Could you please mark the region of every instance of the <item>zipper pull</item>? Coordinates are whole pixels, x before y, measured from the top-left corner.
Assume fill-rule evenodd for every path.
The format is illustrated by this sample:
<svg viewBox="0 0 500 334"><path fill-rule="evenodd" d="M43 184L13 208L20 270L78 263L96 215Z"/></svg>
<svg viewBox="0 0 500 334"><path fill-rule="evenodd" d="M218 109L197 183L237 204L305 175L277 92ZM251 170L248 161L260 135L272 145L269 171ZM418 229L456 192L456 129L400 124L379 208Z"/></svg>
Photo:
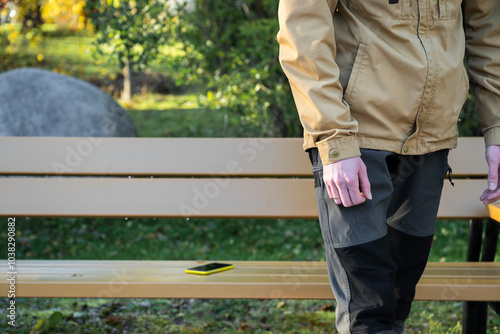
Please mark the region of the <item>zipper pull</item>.
<svg viewBox="0 0 500 334"><path fill-rule="evenodd" d="M449 165L447 173L448 179L451 185L454 187L454 183L452 179L452 170L450 166Z"/></svg>

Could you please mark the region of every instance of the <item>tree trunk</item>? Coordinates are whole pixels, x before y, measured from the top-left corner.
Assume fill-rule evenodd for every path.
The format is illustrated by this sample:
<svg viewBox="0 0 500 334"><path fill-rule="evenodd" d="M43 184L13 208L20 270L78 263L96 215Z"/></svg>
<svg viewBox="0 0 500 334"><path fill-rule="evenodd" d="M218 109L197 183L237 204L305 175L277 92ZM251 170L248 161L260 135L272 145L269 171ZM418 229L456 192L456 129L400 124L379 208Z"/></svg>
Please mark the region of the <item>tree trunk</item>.
<svg viewBox="0 0 500 334"><path fill-rule="evenodd" d="M265 13L263 5L262 0L257 0L254 2L254 6L257 19L258 18L262 18L266 16L266 11Z"/></svg>
<svg viewBox="0 0 500 334"><path fill-rule="evenodd" d="M132 92L133 82L133 68L132 64L129 59L127 59L124 66L123 71L123 84L122 99L127 102L130 102L133 94Z"/></svg>
<svg viewBox="0 0 500 334"><path fill-rule="evenodd" d="M23 31L27 31L29 29L35 28L39 26L43 23L43 20L41 12L41 5L37 5L30 8L29 7L23 18L22 23Z"/></svg>

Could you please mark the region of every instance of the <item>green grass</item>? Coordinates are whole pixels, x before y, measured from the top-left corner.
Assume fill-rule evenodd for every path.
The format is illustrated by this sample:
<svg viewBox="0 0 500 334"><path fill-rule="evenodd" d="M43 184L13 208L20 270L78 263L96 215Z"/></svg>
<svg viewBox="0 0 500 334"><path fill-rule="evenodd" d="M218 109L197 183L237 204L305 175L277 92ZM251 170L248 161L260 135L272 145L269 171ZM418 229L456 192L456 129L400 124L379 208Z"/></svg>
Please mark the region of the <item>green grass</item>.
<svg viewBox="0 0 500 334"><path fill-rule="evenodd" d="M122 71L118 64L106 58L101 57L94 52L94 45L95 37L89 31L80 31L75 33L68 31L59 31L52 25L43 25L40 31L33 40L24 39L19 25L13 26L5 25L0 27L0 57L3 61L0 65L0 71L20 67L37 67L51 70L86 80L94 80L99 77L114 76ZM172 68L168 62L173 57L182 57L183 51L177 46L165 46L160 48L158 59L152 62L150 68L155 72L161 72L175 79L177 70ZM16 46L6 47L6 37L14 32L19 36L14 39Z"/></svg>
<svg viewBox="0 0 500 334"><path fill-rule="evenodd" d="M131 119L138 130L139 136L146 137L221 137L228 133L227 128L227 123L225 113L219 110L207 110L200 107L198 101L198 93L188 93L181 95L164 95L151 93L143 96L136 96L133 101L128 112Z"/></svg>
<svg viewBox="0 0 500 334"><path fill-rule="evenodd" d="M191 219L17 219L17 259L138 259L163 260L190 259L247 260L324 260L324 250L318 224L313 220L291 220ZM333 310L336 302L325 300L306 301L296 300L203 300L149 299L75 299L17 298L19 328L10 332L5 321L0 322L1 331L16 333L271 333L332 333L335 316ZM198 102L199 88L193 87L185 93L177 95L149 93L135 97L131 104L125 106L141 137L218 137L244 133L238 126L238 115L233 115L227 111L203 109ZM16 56L26 64L52 69L85 79L117 74L120 69L94 59L88 51L93 39L87 34L63 34L47 26L45 33L47 37L41 45ZM460 333L461 302L415 302L407 327L407 333ZM439 221L430 257L431 261L463 261L466 257L468 226L466 221ZM488 323L489 333L499 333L500 320L490 309ZM169 65L156 62L153 68L167 76L176 77ZM0 235L0 248L5 250L6 230L2 229ZM5 308L1 307L0 316L5 319ZM43 60L36 59L42 53ZM495 260L500 261L500 252Z"/></svg>
<svg viewBox="0 0 500 334"><path fill-rule="evenodd" d="M102 259L119 260L134 259L157 260L182 260L205 259L232 260L319 260L324 258L321 236L315 221L303 220L243 220L233 219L229 220L217 219L132 219L124 220L108 219L18 219L16 223L20 244L18 248L20 259Z"/></svg>
<svg viewBox="0 0 500 334"><path fill-rule="evenodd" d="M60 36L62 37L48 39L42 45L37 53L43 55L43 65L54 70L81 78L89 78L93 76L100 76L120 71L119 67L94 58L91 51L92 47L93 37L85 36ZM69 62L67 61L70 56L72 60Z"/></svg>
<svg viewBox="0 0 500 334"><path fill-rule="evenodd" d="M28 259L100 259L123 260L130 259L167 260L216 259L221 260L321 260L325 257L320 231L317 222L313 220L269 220L247 219L110 219L92 218L42 219L38 218L22 219L17 220L19 258ZM443 261L451 262L464 260L466 256L467 221L438 221L438 229L430 256L430 261L436 262ZM443 231L453 231L453 236L443 236ZM7 231L2 231L2 243L6 238Z"/></svg>
<svg viewBox="0 0 500 334"><path fill-rule="evenodd" d="M70 75L84 79L88 79L94 76L103 75L115 72L119 70L116 66L97 59L92 56L91 49L94 38L85 32L74 34L59 33L53 30L50 25L44 26L34 39L31 40L23 38L24 34L20 30L20 26L11 26L7 25L0 28L0 37L16 34L18 37L10 40L15 42L8 47L0 48L0 55L4 58L4 62L0 68L4 70L19 67L39 67ZM0 39L0 44L4 43L7 41Z"/></svg>
<svg viewBox="0 0 500 334"><path fill-rule="evenodd" d="M58 299L18 299L20 329L14 333L28 332L37 326L47 328L46 333L203 333L332 333L334 320L334 303L326 300L315 301L303 300L271 301L247 300L152 299L76 299L72 298ZM459 320L461 308L460 303L450 303L424 302L416 302L412 316L407 323L406 333L461 333ZM490 325L488 333L498 333L499 323L490 311ZM48 328L49 318L57 315L52 328Z"/></svg>

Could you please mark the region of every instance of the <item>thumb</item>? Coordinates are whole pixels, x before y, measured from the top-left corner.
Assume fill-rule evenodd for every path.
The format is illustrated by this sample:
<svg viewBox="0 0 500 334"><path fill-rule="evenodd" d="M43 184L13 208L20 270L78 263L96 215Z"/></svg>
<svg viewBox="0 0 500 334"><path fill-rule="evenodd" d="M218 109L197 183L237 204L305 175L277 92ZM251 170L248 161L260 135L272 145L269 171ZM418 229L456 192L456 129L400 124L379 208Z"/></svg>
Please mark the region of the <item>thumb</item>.
<svg viewBox="0 0 500 334"><path fill-rule="evenodd" d="M489 190L494 190L497 188L498 180L498 173L497 173L490 171L490 173L488 179L488 186Z"/></svg>
<svg viewBox="0 0 500 334"><path fill-rule="evenodd" d="M497 188L498 184L498 174L499 164L497 160L498 159L491 159L491 161L488 161L489 166L488 179L488 187L490 190L494 190Z"/></svg>

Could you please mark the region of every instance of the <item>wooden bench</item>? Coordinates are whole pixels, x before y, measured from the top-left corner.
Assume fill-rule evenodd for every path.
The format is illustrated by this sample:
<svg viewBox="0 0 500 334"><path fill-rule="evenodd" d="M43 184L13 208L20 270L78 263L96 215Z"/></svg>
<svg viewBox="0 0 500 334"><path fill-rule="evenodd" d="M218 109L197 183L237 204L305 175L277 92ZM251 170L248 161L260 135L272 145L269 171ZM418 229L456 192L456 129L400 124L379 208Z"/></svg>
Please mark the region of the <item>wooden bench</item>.
<svg viewBox="0 0 500 334"><path fill-rule="evenodd" d="M318 218L310 163L302 149L302 139L236 138L226 139L204 138L70 138L31 137L2 137L0 143L0 215L6 217L163 217ZM197 261L100 261L28 260L16 259L16 297L223 298L294 299L333 299L324 262L232 261L236 269L206 277L185 274L183 269L196 265ZM438 300L500 302L500 263L486 262L462 263L429 263L417 288L416 300ZM486 185L485 177L487 172L482 138L460 138L459 149L451 151L449 164L453 167L454 188L446 181L438 215L440 219L473 219L475 229L480 221L488 218L488 212L478 199ZM0 296L6 297L9 287L6 260L0 265ZM480 318L467 312L468 326L477 327Z"/></svg>

